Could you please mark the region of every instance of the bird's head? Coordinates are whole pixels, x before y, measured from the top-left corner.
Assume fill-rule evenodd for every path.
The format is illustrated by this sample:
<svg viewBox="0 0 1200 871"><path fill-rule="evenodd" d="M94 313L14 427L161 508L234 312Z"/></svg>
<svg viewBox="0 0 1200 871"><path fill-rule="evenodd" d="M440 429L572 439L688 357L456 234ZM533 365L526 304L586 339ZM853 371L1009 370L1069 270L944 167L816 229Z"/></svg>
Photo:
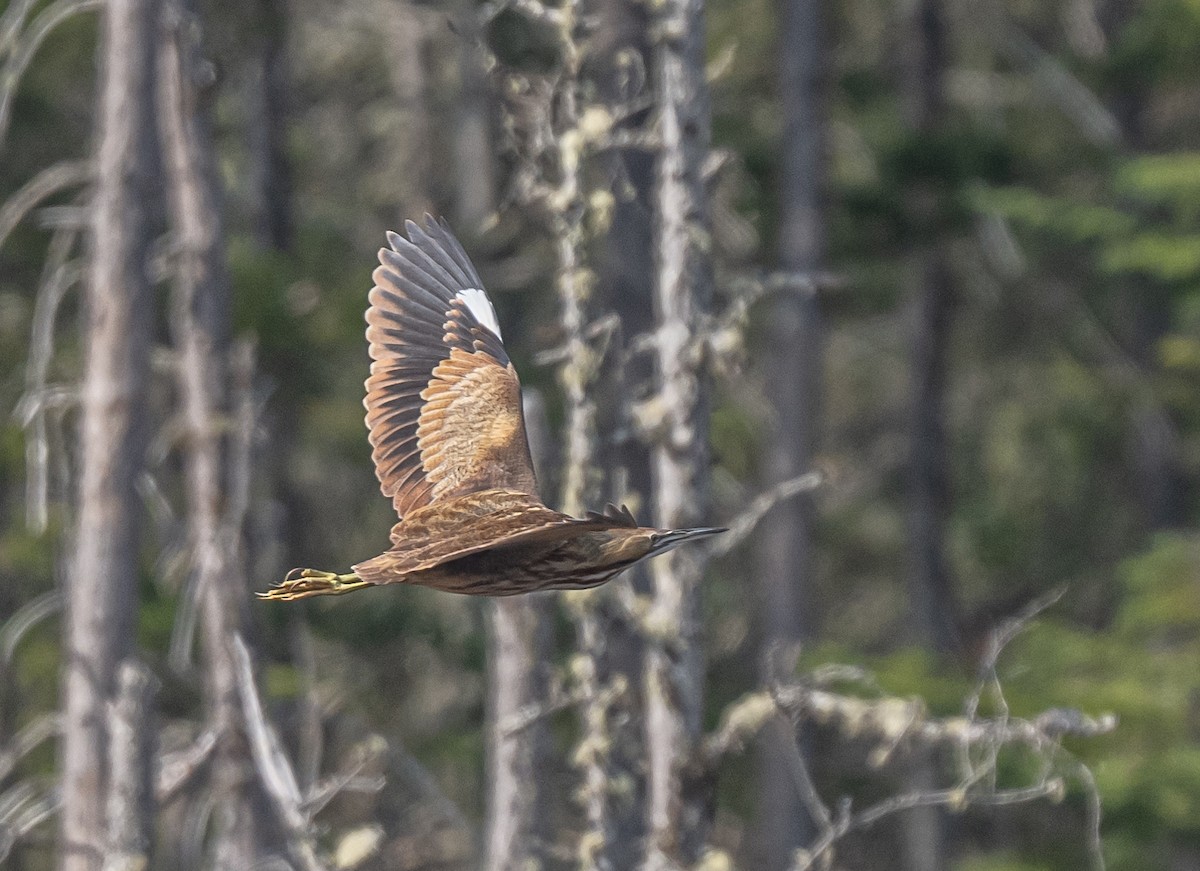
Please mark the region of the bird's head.
<svg viewBox="0 0 1200 871"><path fill-rule="evenodd" d="M699 528L692 528L668 530L656 530L651 533L649 543L650 549L647 556L654 556L671 550L682 544L708 537L728 531L724 528L701 527Z"/></svg>
<svg viewBox="0 0 1200 871"><path fill-rule="evenodd" d="M616 529L606 531L602 546L605 564L626 568L638 562L668 551L684 543L724 532L724 528L697 528L669 530L641 527L640 528Z"/></svg>

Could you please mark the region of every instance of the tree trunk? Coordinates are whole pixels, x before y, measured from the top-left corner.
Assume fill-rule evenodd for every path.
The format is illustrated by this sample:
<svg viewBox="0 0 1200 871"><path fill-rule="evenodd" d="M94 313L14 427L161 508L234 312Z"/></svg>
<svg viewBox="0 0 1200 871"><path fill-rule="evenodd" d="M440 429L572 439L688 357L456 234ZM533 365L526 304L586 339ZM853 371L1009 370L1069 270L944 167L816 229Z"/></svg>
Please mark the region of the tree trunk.
<svg viewBox="0 0 1200 871"><path fill-rule="evenodd" d="M240 528L225 517L231 481L225 455L222 421L229 419L228 382L231 317L230 288L224 258L224 238L214 150L200 74L195 13L186 0L169 0L160 50L159 105L170 220L178 257L172 300L172 325L179 358L179 388L188 440L185 461L190 542L200 598L208 715L219 736L212 771L213 791L222 798L215 806L215 868L236 871L254 866L261 852L264 805L259 799L238 694L236 665L230 645L235 633L242 633L247 592L243 574Z"/></svg>
<svg viewBox="0 0 1200 871"><path fill-rule="evenodd" d="M784 272L811 272L820 268L825 246L823 198L826 134L823 79L824 37L821 0L782 0L781 10L779 94L783 124L781 148L779 265ZM769 449L766 488L810 470L818 439L824 330L817 296L792 293L785 294L774 304L768 354L767 388L778 417ZM813 557L814 507L811 495L805 494L776 506L764 521L762 537L761 656L764 664L773 658L773 651L790 648L812 632L811 593ZM760 740L759 844L764 869L790 868L796 848L809 840L812 830L790 771L788 756L797 752L790 728L765 729Z"/></svg>
<svg viewBox="0 0 1200 871"><path fill-rule="evenodd" d="M85 297L85 368L80 400L81 420L75 552L67 595L62 766L63 799L60 868L64 871L98 871L104 854L107 739L106 705L113 697L117 665L131 649L137 570L139 507L135 484L142 467L145 442L145 392L154 304L146 269L150 239L148 214L153 197L153 35L159 5L153 0L109 0L102 29L101 74L96 194L92 207L91 259Z"/></svg>
<svg viewBox="0 0 1200 871"><path fill-rule="evenodd" d="M105 871L138 871L149 867L155 819L153 782L154 764L157 745L157 725L152 711L158 683L146 667L128 658L119 667L116 697L109 710L110 758L110 777L107 802L107 849L104 865Z"/></svg>
<svg viewBox="0 0 1200 871"><path fill-rule="evenodd" d="M945 402L948 346L954 302L948 266L937 251L927 250L917 255L917 309L912 349L911 443L910 447L911 601L912 612L921 643L936 652L947 653L957 648L955 597L944 554L945 521L950 503L949 470L950 463L945 424Z"/></svg>
<svg viewBox="0 0 1200 871"><path fill-rule="evenodd" d="M460 84L453 147L456 180L455 225L469 234L478 235L495 209L496 187L492 133L490 90L482 67L481 35L475 3L467 3L459 19L461 30L458 42L460 50Z"/></svg>
<svg viewBox="0 0 1200 871"><path fill-rule="evenodd" d="M250 173L254 234L261 248L288 251L293 237L292 176L286 148L291 90L287 53L288 15L286 0L255 0L253 21L256 27L256 37L250 70L247 121L250 157Z"/></svg>
<svg viewBox="0 0 1200 871"><path fill-rule="evenodd" d="M954 301L950 270L936 239L928 238L941 205L926 182L910 190L914 220L921 234L913 265L916 322L912 338L912 393L910 402L909 515L911 564L910 575L910 607L919 642L934 652L947 653L957 648L957 608L945 556L945 522L950 503L950 464L945 421L948 345ZM910 129L917 138L933 135L943 123L945 113L946 27L941 0L918 0L911 11L904 96ZM905 815L902 837L904 862L911 871L937 871L945 867L944 816L938 809L916 808ZM921 790L934 782L934 759L930 753L916 752L906 778L906 789Z"/></svg>
<svg viewBox="0 0 1200 871"><path fill-rule="evenodd" d="M671 0L664 6L660 41L655 48L662 143L656 195L658 261L655 304L658 333L656 357L660 401L664 418L652 455L655 520L661 527L687 527L708 519L708 393L696 333L712 296L711 231L703 173L710 140L711 120L706 81L703 0ZM648 767L648 868L660 868L673 862L693 865L703 850L710 812L707 784L693 783L686 770L701 729L704 671L700 638L700 583L704 566L702 550L682 547L652 561L653 597L648 620L661 631L646 653L645 678Z"/></svg>
<svg viewBox="0 0 1200 871"><path fill-rule="evenodd" d="M596 613L605 645L597 666L601 685L621 681L629 688L616 703L615 716L610 716L608 766L612 783L627 784L608 806L609 843L604 851L612 869L636 868L647 833L643 666L646 653L645 636L618 608L601 608ZM609 225L596 254L598 308L613 311L620 317L621 334L625 341L653 330L655 265L654 232L655 156L643 148L629 148L603 156L601 166L616 196ZM650 522L648 505L652 488L649 445L634 436L631 396L653 377L652 361L644 354L606 364L608 371L599 380L598 425L602 434L599 465L606 472L606 501L629 504L641 522ZM649 67L651 10L638 0L599 0L593 5L597 30L589 37L592 48L588 64L601 103L615 106L626 105L646 95L650 85L631 70ZM642 562L613 583L631 586L638 596L650 596L649 567ZM635 134L646 130L648 112L639 112L619 122L618 129ZM630 53L640 60L631 64Z"/></svg>
<svg viewBox="0 0 1200 871"><path fill-rule="evenodd" d="M913 336L909 475L911 572L910 577L910 604L920 641L934 651L947 652L956 647L956 609L952 585L945 562L944 527L949 505L949 459L945 430L945 398L947 374L947 351L954 301L950 270L934 240L922 238L913 263L916 303L916 324ZM908 120L915 137L931 136L942 124L945 112L944 81L946 63L945 22L940 0L921 0L915 6L910 20L905 95ZM910 192L914 222L924 232L933 224L939 205L927 184L919 184Z"/></svg>
<svg viewBox="0 0 1200 871"><path fill-rule="evenodd" d="M547 831L544 764L549 736L547 723L541 718L514 733L505 729L522 712L545 702L552 649L553 599L541 593L525 596L491 599L487 604L488 630L488 809L484 871L518 871L544 861L538 843ZM543 481L550 445L544 409L539 395L526 391L525 416L535 468Z"/></svg>

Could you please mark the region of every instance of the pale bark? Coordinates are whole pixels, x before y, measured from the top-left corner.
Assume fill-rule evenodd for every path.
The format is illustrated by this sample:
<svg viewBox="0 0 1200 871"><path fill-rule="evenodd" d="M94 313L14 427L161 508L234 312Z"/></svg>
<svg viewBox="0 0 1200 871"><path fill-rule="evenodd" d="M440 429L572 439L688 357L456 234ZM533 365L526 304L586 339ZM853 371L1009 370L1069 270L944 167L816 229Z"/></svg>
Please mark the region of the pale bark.
<svg viewBox="0 0 1200 871"><path fill-rule="evenodd" d="M61 761L63 798L60 867L64 871L95 871L101 867L105 838L104 816L108 749L105 705L113 696L117 665L131 648L137 566L138 501L134 485L144 462L145 392L153 301L145 266L149 247L148 206L153 197L153 27L159 5L153 0L109 0L102 29L99 122L96 193L92 209L91 259L85 299L85 368L80 400L81 421L75 550L67 597L64 692L65 728Z"/></svg>
<svg viewBox="0 0 1200 871"><path fill-rule="evenodd" d="M241 530L224 516L229 499L230 477L222 433L229 416L228 393L230 310L230 287L224 259L224 239L213 143L203 96L194 13L185 0L169 1L160 51L159 106L170 218L177 257L172 303L172 325L179 356L179 388L187 437L185 463L189 534L200 599L207 715L218 735L218 744L212 766L212 790L221 797L215 808L215 867L235 871L253 866L261 850L263 818L239 704L236 667L230 646L232 637L242 631L247 590L241 564Z"/></svg>
<svg viewBox="0 0 1200 871"><path fill-rule="evenodd" d="M543 593L526 596L490 599L488 603L488 760L487 764L488 804L484 867L488 871L519 871L540 860L539 840L547 831L544 766L548 737L546 720L540 717L516 732L509 727L520 714L545 703L552 648L552 599ZM541 481L550 449L544 410L537 394L527 394L524 406L532 456Z"/></svg>
<svg viewBox="0 0 1200 871"><path fill-rule="evenodd" d="M460 91L456 113L453 151L456 170L455 224L470 234L478 234L495 209L496 189L491 114L491 101L487 81L482 68L482 52L478 44L481 38L481 31L474 3L469 3L460 19L462 31L458 40L459 51Z"/></svg>
<svg viewBox="0 0 1200 871"><path fill-rule="evenodd" d="M157 690L157 681L146 667L133 660L124 660L119 667L115 700L109 710L110 756L110 778L107 801L107 848L103 871L142 871L149 866L154 826L154 801L153 774L156 751L157 724L153 715L153 705Z"/></svg>
<svg viewBox="0 0 1200 871"><path fill-rule="evenodd" d="M710 140L711 119L705 77L703 0L670 0L664 8L661 40L655 48L662 143L656 193L658 261L655 300L658 335L655 350L660 402L664 419L652 456L655 520L661 527L688 527L708 520L708 396L696 334L712 294L711 231L702 172ZM658 631L646 655L645 678L648 769L648 867L657 868L673 863L694 864L703 848L709 812L707 791L688 777L687 768L701 731L704 669L700 639L700 582L705 564L700 548L680 548L652 561L653 595L649 621Z"/></svg>

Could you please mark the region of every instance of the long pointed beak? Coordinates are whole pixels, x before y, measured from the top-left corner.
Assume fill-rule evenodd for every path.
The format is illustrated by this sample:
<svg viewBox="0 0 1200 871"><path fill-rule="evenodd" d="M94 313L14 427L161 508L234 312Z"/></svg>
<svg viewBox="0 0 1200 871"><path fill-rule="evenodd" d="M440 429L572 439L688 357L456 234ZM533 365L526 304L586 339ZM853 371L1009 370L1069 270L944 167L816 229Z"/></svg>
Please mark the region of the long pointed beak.
<svg viewBox="0 0 1200 871"><path fill-rule="evenodd" d="M653 552L657 554L674 548L684 543L726 532L728 528L702 527L685 529L669 530L658 533L655 537L653 545Z"/></svg>

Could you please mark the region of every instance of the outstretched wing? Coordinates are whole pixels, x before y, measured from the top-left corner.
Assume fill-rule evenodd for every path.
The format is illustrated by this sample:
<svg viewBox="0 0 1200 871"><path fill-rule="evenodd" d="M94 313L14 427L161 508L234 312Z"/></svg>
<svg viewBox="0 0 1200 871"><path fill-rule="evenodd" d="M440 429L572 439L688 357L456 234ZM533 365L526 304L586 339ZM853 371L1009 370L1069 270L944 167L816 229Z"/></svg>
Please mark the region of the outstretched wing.
<svg viewBox="0 0 1200 871"><path fill-rule="evenodd" d="M519 380L503 346L495 311L465 251L444 224L427 216L425 229L406 221L407 239L389 232L389 248L381 248L366 318L372 371L366 383L366 421L381 489L401 517L426 504L481 490L506 489L536 496L536 484L522 413Z"/></svg>

